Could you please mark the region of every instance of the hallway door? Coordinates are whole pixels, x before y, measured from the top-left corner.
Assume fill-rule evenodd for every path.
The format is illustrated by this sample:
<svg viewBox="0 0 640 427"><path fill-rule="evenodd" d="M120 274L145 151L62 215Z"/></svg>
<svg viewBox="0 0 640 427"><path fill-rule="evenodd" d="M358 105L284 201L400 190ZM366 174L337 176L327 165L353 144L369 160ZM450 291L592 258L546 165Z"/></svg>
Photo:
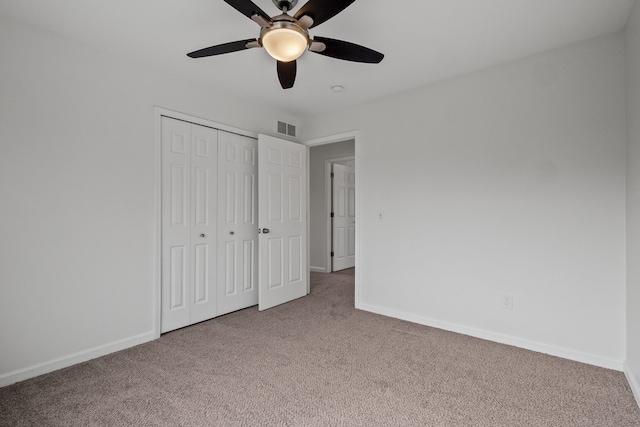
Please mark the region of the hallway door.
<svg viewBox="0 0 640 427"><path fill-rule="evenodd" d="M332 166L332 271L337 271L355 267L355 173L353 165L346 165L334 163Z"/></svg>

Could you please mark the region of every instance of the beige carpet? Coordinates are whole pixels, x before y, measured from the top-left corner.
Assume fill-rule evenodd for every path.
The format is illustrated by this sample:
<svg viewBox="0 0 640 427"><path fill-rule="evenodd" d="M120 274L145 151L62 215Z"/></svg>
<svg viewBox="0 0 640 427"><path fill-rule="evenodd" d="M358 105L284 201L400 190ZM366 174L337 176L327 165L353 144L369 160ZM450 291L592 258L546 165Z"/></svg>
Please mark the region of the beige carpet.
<svg viewBox="0 0 640 427"><path fill-rule="evenodd" d="M156 341L0 389L0 426L13 426L323 426L640 426L640 412L622 373L578 363L355 310L353 306L353 270L341 273L312 275L312 295L261 313L254 307L164 335Z"/></svg>

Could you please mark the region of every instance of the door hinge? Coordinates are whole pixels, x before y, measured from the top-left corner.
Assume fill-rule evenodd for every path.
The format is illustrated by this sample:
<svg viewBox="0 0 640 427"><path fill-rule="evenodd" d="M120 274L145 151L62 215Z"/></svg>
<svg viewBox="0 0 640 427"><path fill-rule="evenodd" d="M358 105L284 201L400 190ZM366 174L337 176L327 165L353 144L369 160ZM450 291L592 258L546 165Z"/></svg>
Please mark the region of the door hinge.
<svg viewBox="0 0 640 427"><path fill-rule="evenodd" d="M330 177L333 178L335 177L333 176L335 176L333 172L331 172Z"/></svg>
<svg viewBox="0 0 640 427"><path fill-rule="evenodd" d="M332 251L330 256L333 257L334 257L334 252Z"/></svg>
<svg viewBox="0 0 640 427"><path fill-rule="evenodd" d="M331 212L330 217L333 218L334 216L334 212Z"/></svg>

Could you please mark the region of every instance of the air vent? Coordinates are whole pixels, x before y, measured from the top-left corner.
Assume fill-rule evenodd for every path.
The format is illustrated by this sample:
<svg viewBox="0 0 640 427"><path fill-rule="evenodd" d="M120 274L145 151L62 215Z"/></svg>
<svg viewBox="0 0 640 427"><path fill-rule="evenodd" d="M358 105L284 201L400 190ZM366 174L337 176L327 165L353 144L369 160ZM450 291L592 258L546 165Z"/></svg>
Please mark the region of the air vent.
<svg viewBox="0 0 640 427"><path fill-rule="evenodd" d="M296 137L296 126L282 121L278 121L277 124L277 131L278 133L292 137Z"/></svg>

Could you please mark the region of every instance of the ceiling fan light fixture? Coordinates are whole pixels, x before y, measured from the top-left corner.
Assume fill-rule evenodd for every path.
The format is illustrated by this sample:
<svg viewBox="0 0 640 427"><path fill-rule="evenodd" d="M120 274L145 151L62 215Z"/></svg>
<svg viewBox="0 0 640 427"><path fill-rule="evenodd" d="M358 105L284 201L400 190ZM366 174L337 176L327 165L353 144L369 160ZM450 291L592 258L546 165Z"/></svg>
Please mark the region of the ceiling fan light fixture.
<svg viewBox="0 0 640 427"><path fill-rule="evenodd" d="M310 38L308 30L330 19L352 4L356 0L309 0L292 16L288 14L299 0L272 0L275 6L282 10L282 14L270 17L251 0L223 0L229 5L259 25L261 29L259 38L240 40L208 47L186 54L192 58L201 58L230 53L248 49L263 47L276 62L278 79L283 89L290 89L294 86L297 70L297 60L306 50L325 56L347 61L376 64L382 61L384 55L371 49L350 42L322 37ZM337 85L332 90L338 92L342 89Z"/></svg>
<svg viewBox="0 0 640 427"><path fill-rule="evenodd" d="M261 36L261 42L266 51L275 59L282 62L290 62L295 60L300 57L309 46L309 40L308 36L304 30L299 29L292 24L286 23L281 24L285 24L266 29Z"/></svg>

